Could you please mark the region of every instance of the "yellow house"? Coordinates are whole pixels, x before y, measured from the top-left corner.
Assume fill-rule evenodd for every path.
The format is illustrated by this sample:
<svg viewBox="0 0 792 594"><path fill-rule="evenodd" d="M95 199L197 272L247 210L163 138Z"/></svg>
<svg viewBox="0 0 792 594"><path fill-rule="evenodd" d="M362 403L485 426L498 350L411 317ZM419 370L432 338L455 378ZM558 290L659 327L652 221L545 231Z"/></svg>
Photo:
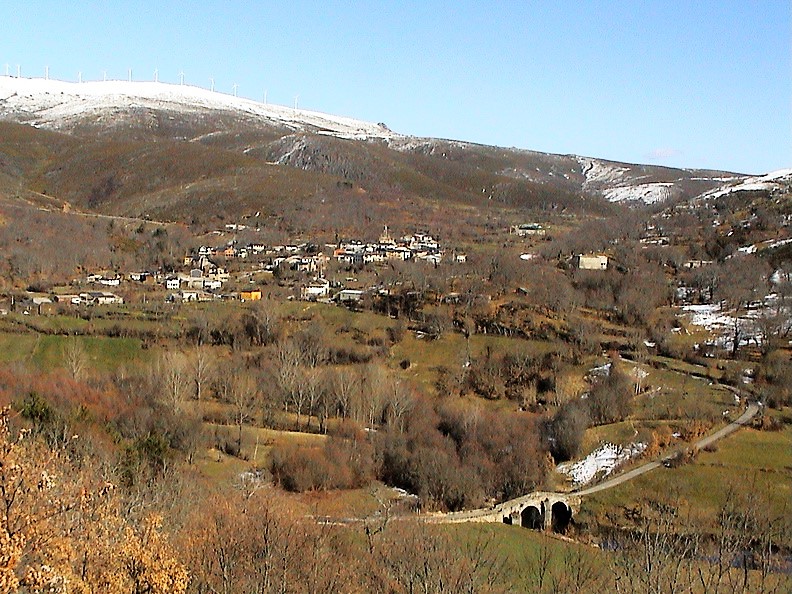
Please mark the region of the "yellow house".
<svg viewBox="0 0 792 594"><path fill-rule="evenodd" d="M262 296L261 290L252 290L250 291L242 291L240 295L241 300L246 301L252 301L261 300Z"/></svg>

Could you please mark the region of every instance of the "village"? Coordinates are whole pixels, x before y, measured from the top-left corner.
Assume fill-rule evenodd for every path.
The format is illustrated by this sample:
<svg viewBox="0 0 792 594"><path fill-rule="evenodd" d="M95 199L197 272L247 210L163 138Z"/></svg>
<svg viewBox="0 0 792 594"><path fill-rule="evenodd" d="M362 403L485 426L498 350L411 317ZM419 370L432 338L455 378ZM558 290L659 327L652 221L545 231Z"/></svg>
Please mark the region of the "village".
<svg viewBox="0 0 792 594"><path fill-rule="evenodd" d="M182 303L216 301L259 301L267 295L262 285L270 285L269 279L289 278L288 286L295 291L287 298L311 301L332 301L347 305L360 301L366 293L381 291L381 287L361 285L354 276L345 276L343 281L326 279L329 266L351 273L371 265L376 266L396 262L437 267L447 255L439 240L429 233L416 232L397 238L392 237L386 224L377 241L345 240L321 245L309 242L296 244L268 245L256 242L242 243L232 239L220 245L201 245L190 250L181 261L181 266L174 270L98 271L73 279L68 287L48 293L29 291L22 295L9 295L5 303L0 304L0 312L16 311L41 314L72 307L122 304L137 300L147 301L159 298L171 303ZM465 264L467 257L464 252L454 250L448 261ZM226 225L226 231L240 231L243 225Z"/></svg>
<svg viewBox="0 0 792 594"><path fill-rule="evenodd" d="M242 224L227 224L224 229L206 235L221 238L217 243L204 242L192 248L169 269L122 271L93 271L74 279L67 286L53 287L49 292L31 290L8 294L0 299L0 316L15 311L25 315L76 312L90 307L164 303L172 305L224 301L296 300L330 303L353 309L369 308L372 300L386 300L396 287L401 292L411 289L392 279L394 270L404 273L413 267L425 268L407 275L422 277L436 275L440 266L446 267L449 277L486 280L492 263L483 267L470 265L467 251L443 245L434 233L417 230L400 236L393 234L386 224L375 241L357 238L339 239L331 243L307 241L269 245L244 232L248 228ZM668 260L669 251L664 257L666 272L676 279L672 300L680 308L679 314L714 332L716 336L700 347L708 352L713 345L728 346L738 324L742 326L740 343L761 342L754 328L757 316L763 318L779 308L774 300L763 305L760 294L756 303L731 317L720 311L721 303L715 299L711 277L715 262L701 258ZM530 248L518 257L525 263L545 260L537 243L548 239L548 230L540 223L528 222L502 228L501 238L514 247ZM580 271L584 274L596 274L623 267L612 251L560 254L555 264L563 269ZM644 250L670 250L670 242L661 224L646 224L637 244ZM460 298L452 284L435 297L437 302L458 303ZM767 249L783 245L791 240L774 240L760 247ZM754 253L758 246L750 245L736 250L736 254ZM530 291L518 282L523 273L517 273L517 293L527 295ZM492 294L479 296L491 301ZM249 238L240 241L237 233Z"/></svg>

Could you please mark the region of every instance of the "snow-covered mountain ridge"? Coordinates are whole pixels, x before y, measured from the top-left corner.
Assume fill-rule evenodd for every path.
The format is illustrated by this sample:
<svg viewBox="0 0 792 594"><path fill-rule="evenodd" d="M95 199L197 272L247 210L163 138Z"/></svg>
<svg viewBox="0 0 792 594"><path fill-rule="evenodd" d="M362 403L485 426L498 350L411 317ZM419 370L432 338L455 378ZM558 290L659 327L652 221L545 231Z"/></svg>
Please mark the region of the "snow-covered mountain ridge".
<svg viewBox="0 0 792 594"><path fill-rule="evenodd" d="M155 82L106 81L77 83L40 79L32 79L0 76L0 117L53 130L68 128L70 123L92 116L97 118L118 115L122 108L146 108L186 114L204 111L232 112L261 120L265 123L283 125L293 130L329 134L340 137L358 139L377 138L386 139L395 136L386 126L345 117L263 103L187 85L178 85Z"/></svg>

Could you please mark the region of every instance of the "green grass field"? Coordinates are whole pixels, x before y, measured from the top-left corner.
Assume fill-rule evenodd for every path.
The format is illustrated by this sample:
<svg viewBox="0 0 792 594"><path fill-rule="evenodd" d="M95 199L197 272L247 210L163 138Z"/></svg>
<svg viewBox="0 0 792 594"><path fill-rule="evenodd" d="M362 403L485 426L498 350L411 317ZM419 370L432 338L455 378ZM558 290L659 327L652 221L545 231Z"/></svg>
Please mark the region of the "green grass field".
<svg viewBox="0 0 792 594"><path fill-rule="evenodd" d="M445 525L438 528L445 533L463 550L481 552L478 556L484 566L489 565L493 580L514 592L575 592L593 585L595 581L609 578L607 554L597 548L569 541L517 526L510 526L494 523ZM539 589L543 566L545 571L543 589Z"/></svg>
<svg viewBox="0 0 792 594"><path fill-rule="evenodd" d="M63 366L64 356L64 347L71 338L66 336L29 333L22 334L0 333L0 363L25 362L43 370L50 370ZM151 359L152 353L142 349L141 340L134 338L116 338L89 336L81 336L76 339L83 345L88 361L88 367L103 371L113 370L123 365L132 365L146 362Z"/></svg>

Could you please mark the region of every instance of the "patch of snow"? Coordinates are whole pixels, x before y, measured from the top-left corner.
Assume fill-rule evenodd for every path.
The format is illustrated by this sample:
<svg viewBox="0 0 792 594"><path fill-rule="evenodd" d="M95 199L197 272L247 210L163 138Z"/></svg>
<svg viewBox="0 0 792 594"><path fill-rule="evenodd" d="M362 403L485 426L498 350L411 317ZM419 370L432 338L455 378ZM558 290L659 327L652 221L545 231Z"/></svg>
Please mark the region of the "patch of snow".
<svg viewBox="0 0 792 594"><path fill-rule="evenodd" d="M779 307L776 294L770 294L755 303L751 304L751 308L737 319L733 312L722 312L720 304L700 305L687 305L682 307L683 314L689 319L692 324L702 327L713 335L713 339L706 341L706 345L712 345L728 350L733 347L733 341L735 324L739 324L740 347L751 344L761 346L763 342L762 326L761 322L763 318L772 317L779 312L789 315L789 306L783 304ZM694 346L699 349L699 344Z"/></svg>
<svg viewBox="0 0 792 594"><path fill-rule="evenodd" d="M448 148L467 149L474 145L463 141L450 140L405 136L391 133L391 135L385 138L390 148L404 152L420 151L424 151L434 155L436 151Z"/></svg>
<svg viewBox="0 0 792 594"><path fill-rule="evenodd" d="M759 249L766 250L772 249L792 243L792 238L780 240L760 242L759 244L754 244L740 247L736 250L738 254L750 254L757 253Z"/></svg>
<svg viewBox="0 0 792 594"><path fill-rule="evenodd" d="M730 182L739 180L744 178L736 176L724 176L720 177L691 177L690 180L693 181L711 181L726 182Z"/></svg>
<svg viewBox="0 0 792 594"><path fill-rule="evenodd" d="M788 239L779 240L768 243L763 245L763 249L772 249L786 245L792 242L792 238L786 238Z"/></svg>
<svg viewBox="0 0 792 594"><path fill-rule="evenodd" d="M396 487L392 487L393 492L395 493L398 498L403 499L417 499L418 496L409 492L402 488Z"/></svg>
<svg viewBox="0 0 792 594"><path fill-rule="evenodd" d="M594 478L607 476L620 465L643 452L647 448L646 444L638 442L624 446L620 446L609 443L604 443L580 461L563 463L557 466L557 471L570 477L575 486L581 486L591 482Z"/></svg>
<svg viewBox="0 0 792 594"><path fill-rule="evenodd" d="M601 377L609 375L612 364L609 362L603 365L589 369L587 375L593 377Z"/></svg>
<svg viewBox="0 0 792 594"><path fill-rule="evenodd" d="M762 177L761 179L769 181L781 179L787 179L792 180L792 167L787 169L782 169L771 172Z"/></svg>
<svg viewBox="0 0 792 594"><path fill-rule="evenodd" d="M705 304L703 305L691 305L683 306L682 310L687 314L692 324L703 327L710 331L715 331L733 327L734 321L733 317L721 312L721 306L718 304Z"/></svg>
<svg viewBox="0 0 792 594"><path fill-rule="evenodd" d="M672 189L675 185L670 182L658 182L633 185L627 185L615 187L604 190L603 194L606 199L611 202L634 201L641 201L647 204L651 204L668 200L672 195Z"/></svg>
<svg viewBox="0 0 792 594"><path fill-rule="evenodd" d="M776 269L773 273L770 278L770 282L775 285L787 282L792 282L792 275L789 273L781 269Z"/></svg>

